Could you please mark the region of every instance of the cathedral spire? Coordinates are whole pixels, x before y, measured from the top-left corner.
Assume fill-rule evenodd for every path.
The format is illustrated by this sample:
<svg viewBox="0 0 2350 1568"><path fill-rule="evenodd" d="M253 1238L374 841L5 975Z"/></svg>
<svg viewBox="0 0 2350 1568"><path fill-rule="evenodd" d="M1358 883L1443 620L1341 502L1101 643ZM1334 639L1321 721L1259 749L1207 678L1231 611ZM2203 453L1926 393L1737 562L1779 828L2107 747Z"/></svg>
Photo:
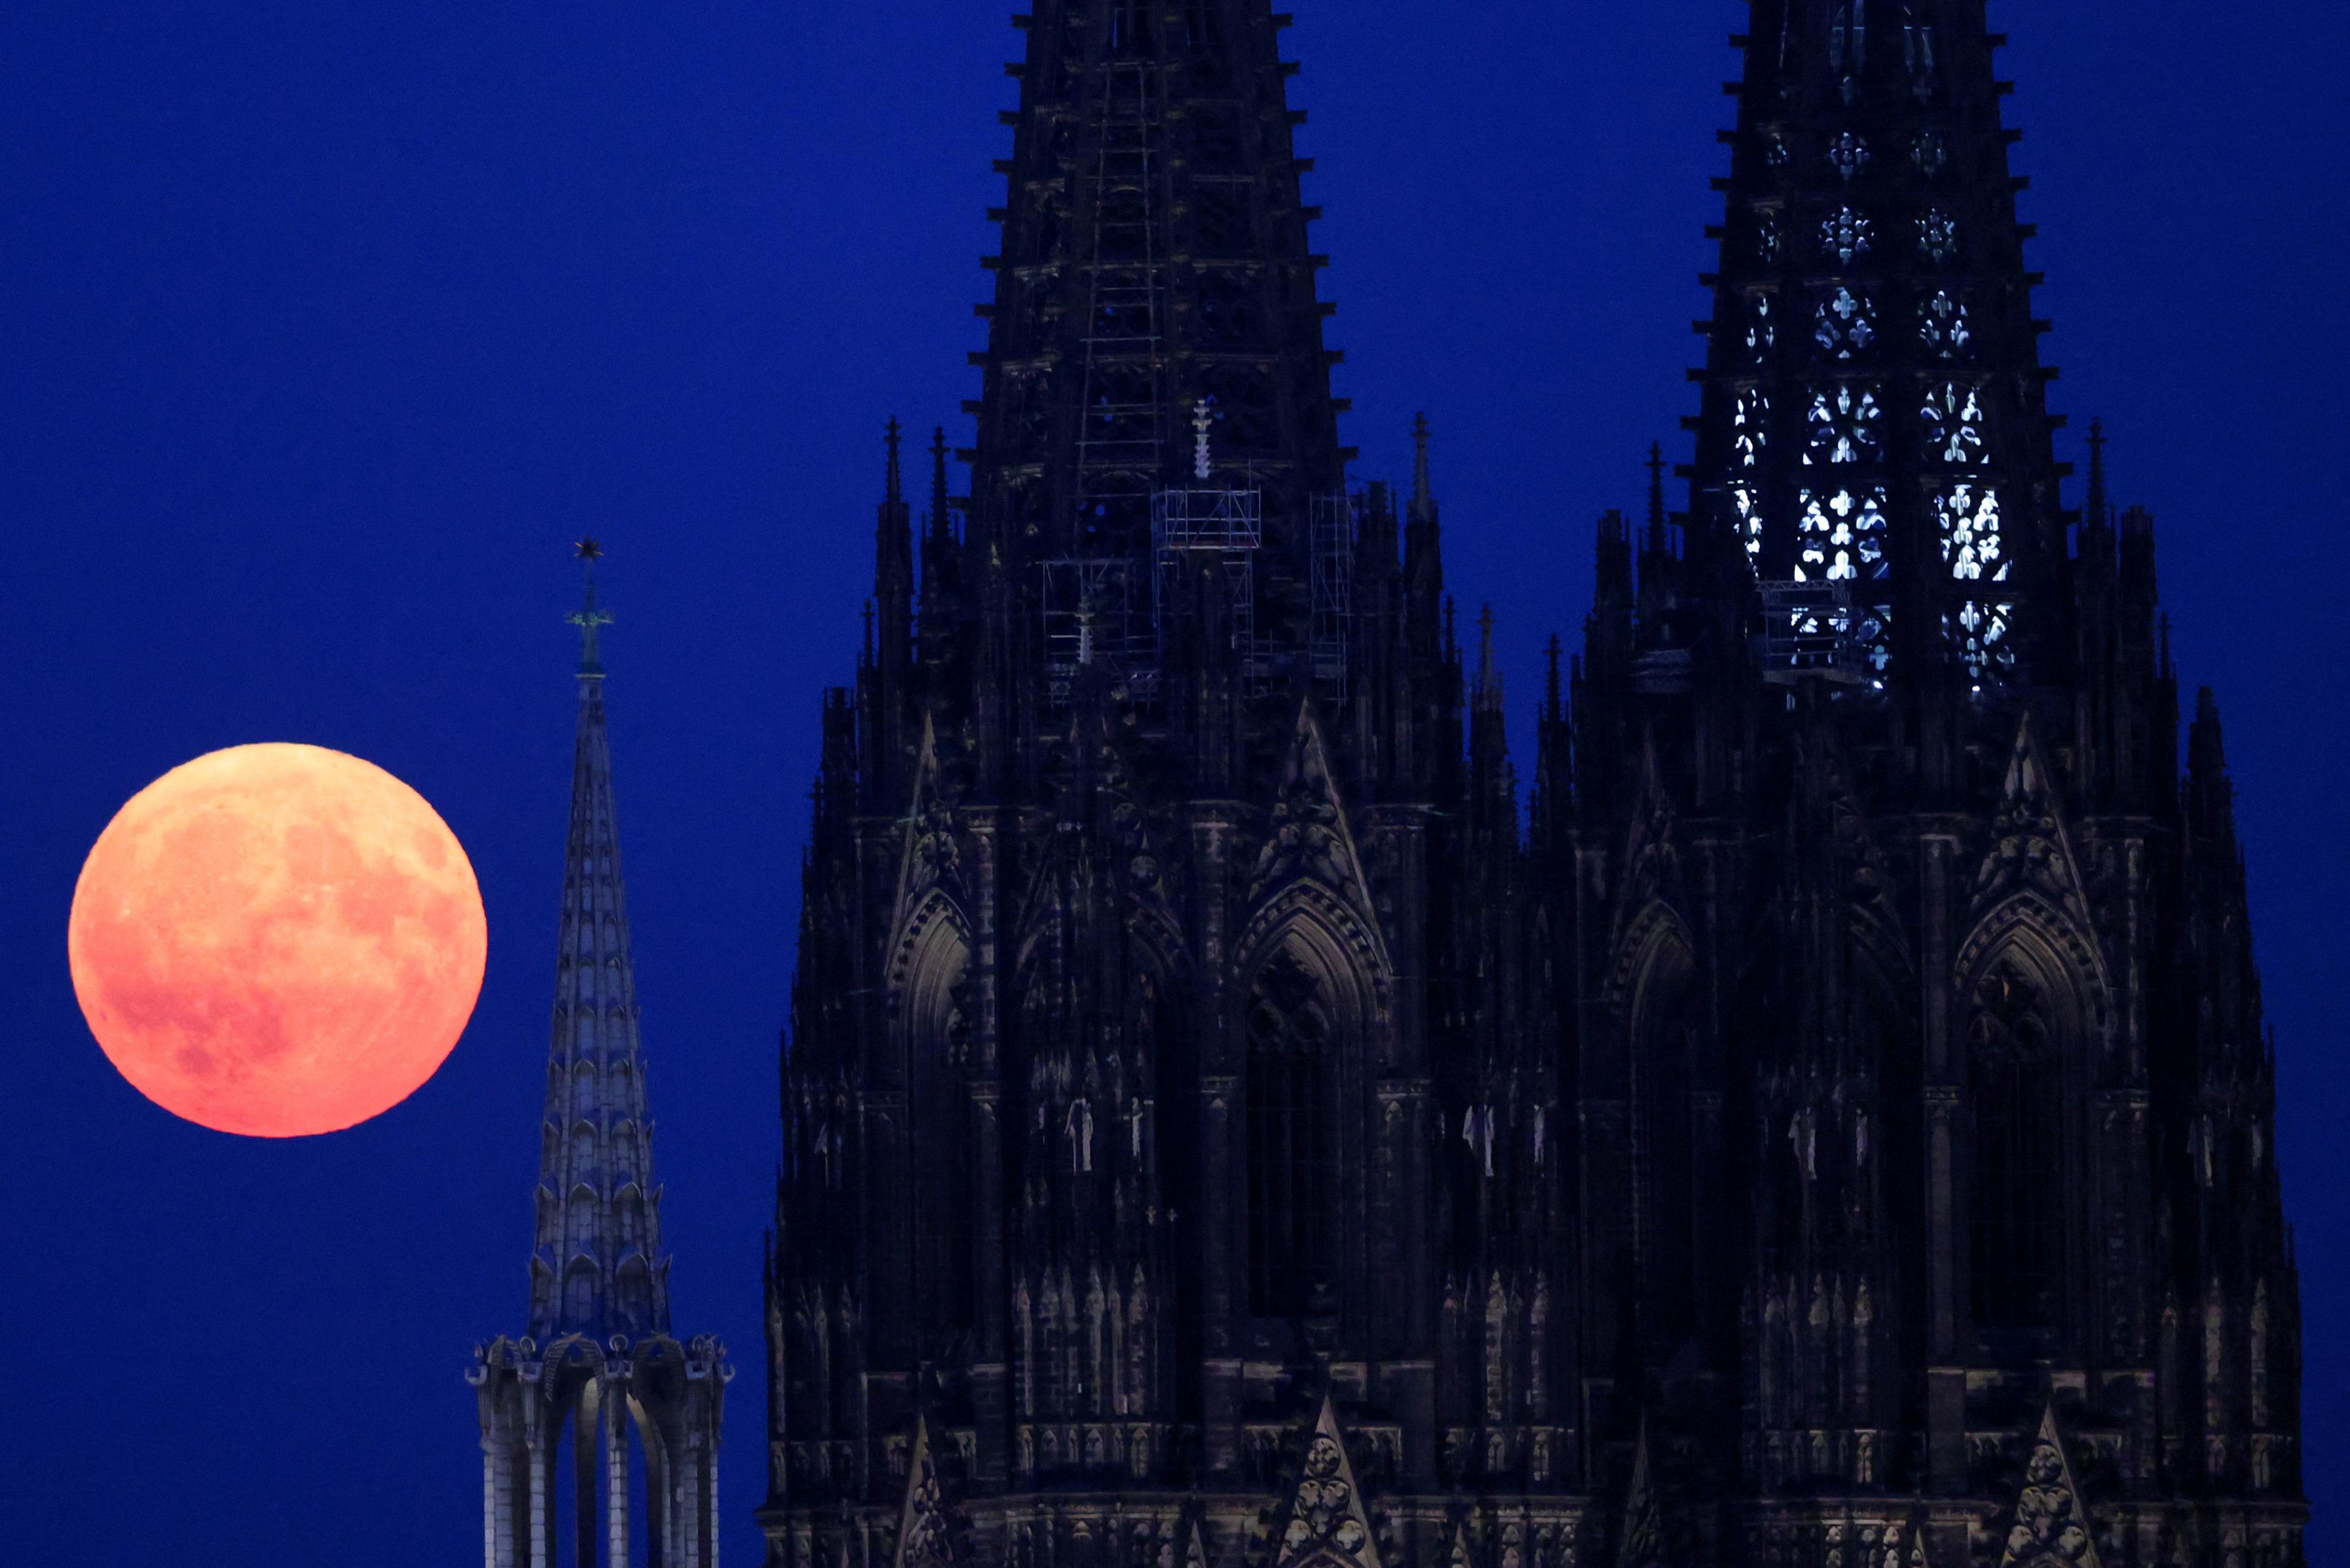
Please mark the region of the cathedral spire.
<svg viewBox="0 0 2350 1568"><path fill-rule="evenodd" d="M1957 665L1980 686L2063 646L2066 632L2057 598L2064 527L2035 322L1993 62L1981 0L1754 0L1723 226L1696 461L1692 525L1718 545L1738 540L1762 582L1834 583L1855 607L1854 639L1876 670Z"/></svg>
<svg viewBox="0 0 2350 1568"><path fill-rule="evenodd" d="M1020 24L1027 36L1007 180L993 306L973 472L973 527L1030 556L1125 557L1149 546L1151 493L1189 472L1190 419L1200 400L1213 401L1219 461L1249 471L1265 492L1268 524L1305 532L1311 501L1340 488L1343 471L1315 282L1322 260L1310 254L1293 127L1277 38L1287 23L1265 0L1202 0L1179 8L1119 0L1039 0Z"/></svg>
<svg viewBox="0 0 2350 1568"><path fill-rule="evenodd" d="M542 1342L576 1333L596 1339L667 1333L667 1261L659 1235L659 1189L652 1178L636 1000L619 847L598 631L612 618L597 607L593 573L601 550L590 538L577 546L586 578L582 610L570 618L583 637L570 824L567 842L532 1276L531 1335Z"/></svg>
<svg viewBox="0 0 2350 1568"><path fill-rule="evenodd" d="M903 431L894 417L885 426L886 463L885 494L877 513L875 602L879 618L877 659L885 680L892 685L892 697L902 696L901 680L911 654L914 578L911 521L903 482L902 452Z"/></svg>
<svg viewBox="0 0 2350 1568"><path fill-rule="evenodd" d="M1415 415L1411 430L1414 454L1411 511L1415 518L1432 514L1434 504L1430 454L1431 426L1425 411Z"/></svg>

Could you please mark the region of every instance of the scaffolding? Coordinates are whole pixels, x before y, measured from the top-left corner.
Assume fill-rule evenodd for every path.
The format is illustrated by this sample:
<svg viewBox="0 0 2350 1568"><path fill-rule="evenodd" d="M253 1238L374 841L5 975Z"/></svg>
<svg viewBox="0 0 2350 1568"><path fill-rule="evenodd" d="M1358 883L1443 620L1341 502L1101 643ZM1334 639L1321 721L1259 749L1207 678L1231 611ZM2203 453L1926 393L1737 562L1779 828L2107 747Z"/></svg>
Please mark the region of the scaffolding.
<svg viewBox="0 0 2350 1568"><path fill-rule="evenodd" d="M1355 540L1358 535L1363 496L1341 493L1314 497L1309 540L1309 566L1311 597L1310 659L1315 680L1333 689L1333 694L1343 701L1347 691L1351 621Z"/></svg>
<svg viewBox="0 0 2350 1568"><path fill-rule="evenodd" d="M1163 643L1165 618L1180 600L1183 581L1203 564L1212 565L1223 589L1232 649L1239 655L1244 686L1257 695L1270 687L1270 659L1256 628L1255 561L1263 541L1263 492L1253 488L1160 490L1153 495L1152 538L1155 623Z"/></svg>
<svg viewBox="0 0 2350 1568"><path fill-rule="evenodd" d="M1099 662L1133 699L1148 701L1156 698L1160 675L1157 621L1144 599L1148 590L1133 560L1115 558L1064 558L1041 562L1043 624L1048 698L1055 706L1067 703L1081 668Z"/></svg>
<svg viewBox="0 0 2350 1568"><path fill-rule="evenodd" d="M1759 643L1764 680L1776 684L1791 684L1807 678L1842 684L1859 684L1869 676L1870 658L1846 582L1797 580L1762 582L1762 629Z"/></svg>
<svg viewBox="0 0 2350 1568"><path fill-rule="evenodd" d="M1163 357L1164 263L1157 227L1163 91L1155 67L1146 62L1114 60L1104 66L1095 128L1097 137L1091 195L1092 252L1086 268L1089 297L1084 341L1083 390L1077 437L1076 504L1079 548L1132 549L1139 541L1118 536L1120 514L1131 519L1159 473L1164 454Z"/></svg>

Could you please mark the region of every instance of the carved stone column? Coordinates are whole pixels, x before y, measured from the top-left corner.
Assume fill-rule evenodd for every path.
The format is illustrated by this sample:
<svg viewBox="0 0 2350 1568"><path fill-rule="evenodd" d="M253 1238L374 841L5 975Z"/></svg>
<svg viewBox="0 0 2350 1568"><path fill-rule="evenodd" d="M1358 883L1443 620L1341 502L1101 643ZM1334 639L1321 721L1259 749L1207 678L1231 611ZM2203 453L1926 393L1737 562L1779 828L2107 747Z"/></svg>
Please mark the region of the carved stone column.
<svg viewBox="0 0 2350 1568"><path fill-rule="evenodd" d="M630 1480L629 1460L629 1417L625 1381L619 1377L607 1377L602 1397L602 1422L605 1454L606 1526L608 1563L613 1568L626 1568L629 1561L630 1532ZM584 1442L588 1435L583 1430L579 1435Z"/></svg>

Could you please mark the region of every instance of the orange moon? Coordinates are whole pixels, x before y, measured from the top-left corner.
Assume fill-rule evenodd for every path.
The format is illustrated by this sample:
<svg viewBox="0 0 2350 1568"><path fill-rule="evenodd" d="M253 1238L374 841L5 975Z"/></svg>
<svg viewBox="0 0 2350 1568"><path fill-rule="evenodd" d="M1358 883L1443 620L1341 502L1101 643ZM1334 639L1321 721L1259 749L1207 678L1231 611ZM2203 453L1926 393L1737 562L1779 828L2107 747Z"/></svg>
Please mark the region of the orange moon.
<svg viewBox="0 0 2350 1568"><path fill-rule="evenodd" d="M300 744L257 744L214 753L173 770L130 799L97 840L78 879L68 924L71 978L86 1020L112 1064L147 1098L181 1117L218 1131L259 1137L294 1137L342 1130L383 1113L422 1086L452 1052L477 1002L486 965L486 920L474 872L459 841L430 805L400 779L355 756Z"/></svg>

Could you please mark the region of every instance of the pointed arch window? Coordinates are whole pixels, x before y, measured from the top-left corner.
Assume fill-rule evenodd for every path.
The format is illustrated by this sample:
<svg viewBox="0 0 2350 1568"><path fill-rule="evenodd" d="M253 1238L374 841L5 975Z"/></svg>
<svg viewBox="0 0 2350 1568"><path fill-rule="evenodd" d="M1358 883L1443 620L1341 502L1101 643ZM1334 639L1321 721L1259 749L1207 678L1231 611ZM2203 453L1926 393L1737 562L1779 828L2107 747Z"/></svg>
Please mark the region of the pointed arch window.
<svg viewBox="0 0 2350 1568"><path fill-rule="evenodd" d="M1695 1139L1691 1096L1701 1011L1694 964L1686 943L1670 939L1656 945L1638 990L1630 1030L1636 1115L1637 1248L1645 1312L1657 1314L1659 1327L1684 1331L1696 1275Z"/></svg>
<svg viewBox="0 0 2350 1568"><path fill-rule="evenodd" d="M2061 1196L2064 1189L2063 1126L2064 1088L2048 1001L2036 981L2012 959L1999 962L1974 990L1970 1043L1970 1080L1973 1114L1971 1245L1973 1312L1978 1325L1997 1329L2044 1328L2054 1322L2060 1246Z"/></svg>
<svg viewBox="0 0 2350 1568"><path fill-rule="evenodd" d="M910 1067L910 1159L916 1223L911 1227L915 1285L925 1331L948 1332L968 1323L974 1306L972 1115L966 1075L971 1052L972 1004L968 945L959 928L942 920L932 926L928 950L913 971L903 1000Z"/></svg>
<svg viewBox="0 0 2350 1568"><path fill-rule="evenodd" d="M1294 958L1284 954L1267 966L1251 991L1247 1018L1248 1064L1246 1082L1249 1277L1251 1312L1260 1317L1296 1317L1313 1309L1317 1295L1330 1281L1334 1141L1330 1134L1332 1016L1321 984Z"/></svg>

